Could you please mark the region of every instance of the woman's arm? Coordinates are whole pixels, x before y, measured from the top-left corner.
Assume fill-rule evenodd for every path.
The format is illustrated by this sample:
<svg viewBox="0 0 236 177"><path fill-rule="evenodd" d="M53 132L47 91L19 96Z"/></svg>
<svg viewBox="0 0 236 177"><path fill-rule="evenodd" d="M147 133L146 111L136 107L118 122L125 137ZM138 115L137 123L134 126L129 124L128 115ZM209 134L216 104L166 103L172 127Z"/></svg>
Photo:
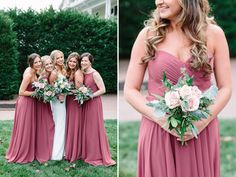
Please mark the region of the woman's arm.
<svg viewBox="0 0 236 177"><path fill-rule="evenodd" d="M104 83L102 78L98 72L94 72L93 74L93 78L98 88L98 90L97 91L93 93L93 97L96 97L101 95L105 93L106 91Z"/></svg>
<svg viewBox="0 0 236 177"><path fill-rule="evenodd" d="M145 54L145 42L147 35L147 28L144 28L139 34L133 46L131 54L131 57L126 77L124 88L124 95L129 104L133 106L136 110L149 119L156 122L161 126L163 126L166 121L164 118L156 118L154 114L154 109L146 105L148 103L144 96L140 93L140 89L143 82L144 75L147 67L147 64L139 64L141 63L141 59Z"/></svg>
<svg viewBox="0 0 236 177"><path fill-rule="evenodd" d="M31 82L31 74L29 73L25 73L23 77L23 79L20 86L19 93L20 96L30 96L35 92L31 91L26 91L26 90L28 86Z"/></svg>
<svg viewBox="0 0 236 177"><path fill-rule="evenodd" d="M214 54L214 74L216 79L216 83L218 88L218 93L215 101L213 105L210 106L211 116L206 119L202 119L202 120L195 123L195 124L198 129L199 133L214 119L215 119L220 112L225 106L231 97L232 89L231 70L229 52L227 41L223 31L221 28L215 25L211 25L209 32L210 39L213 46ZM193 135L187 133L184 139L186 141L193 138Z"/></svg>
<svg viewBox="0 0 236 177"><path fill-rule="evenodd" d="M75 73L74 81L75 83L75 87L77 88L81 87L81 84L83 84L84 77L82 71L81 70L77 70Z"/></svg>
<svg viewBox="0 0 236 177"><path fill-rule="evenodd" d="M49 84L53 85L57 78L57 72L54 70L53 70L50 75L49 78Z"/></svg>

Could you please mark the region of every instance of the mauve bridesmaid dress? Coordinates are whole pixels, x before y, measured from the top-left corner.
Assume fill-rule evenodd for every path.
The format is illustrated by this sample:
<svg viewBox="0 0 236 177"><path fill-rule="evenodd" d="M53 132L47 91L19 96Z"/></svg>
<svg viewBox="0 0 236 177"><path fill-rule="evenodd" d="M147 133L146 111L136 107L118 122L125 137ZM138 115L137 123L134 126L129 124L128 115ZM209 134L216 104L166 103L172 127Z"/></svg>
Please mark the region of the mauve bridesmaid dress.
<svg viewBox="0 0 236 177"><path fill-rule="evenodd" d="M66 107L67 111L66 116L66 134L65 153L65 159L71 162L81 159L82 151L82 138L83 124L82 109L82 105L78 105L80 104L75 99L74 101L75 97L74 95L68 95L66 99Z"/></svg>
<svg viewBox="0 0 236 177"><path fill-rule="evenodd" d="M82 158L85 162L95 166L100 165L108 166L116 164L114 160L112 160L109 148L108 140L106 135L106 131L104 125L103 114L102 101L100 96L99 96L85 102L83 106L84 125L83 128L82 149ZM98 88L93 78L93 74L94 72L83 75L85 76L84 77L84 83L87 87L92 89L93 92L97 92Z"/></svg>
<svg viewBox="0 0 236 177"><path fill-rule="evenodd" d="M15 114L14 118L14 122L10 143L8 150L6 154L6 158L8 162L12 162L24 164L24 163L28 163L33 161L35 157L35 147L36 125L36 99L33 98L28 96L19 96L16 102ZM29 84L26 90L29 91L33 91L32 86L32 84Z"/></svg>
<svg viewBox="0 0 236 177"><path fill-rule="evenodd" d="M37 99L36 106L37 104L36 117L36 142L35 159L41 163L45 162L51 159L53 142L54 134L54 129L55 127L53 119L51 107L50 103L45 103L42 101L38 101Z"/></svg>
<svg viewBox="0 0 236 177"><path fill-rule="evenodd" d="M140 177L220 177L220 144L219 133L218 118L214 119L200 134L197 139L190 140L186 146L181 146L181 143L173 136L164 130L157 124L143 117L141 121L138 145L138 157L137 176ZM163 72L166 71L167 77L173 84L177 83L178 79L181 75L180 68L186 68L188 74L194 76L194 84L198 86L203 91L210 87L211 83L211 76L207 77L203 77L203 74L192 70L189 64L190 59L184 62L167 52L163 51L158 51L155 56L154 60L149 61L148 66L148 73L149 77L148 84L148 93L147 100L154 100L152 93L160 95L164 95L164 89L162 85ZM211 58L213 62L213 57L211 57Z"/></svg>

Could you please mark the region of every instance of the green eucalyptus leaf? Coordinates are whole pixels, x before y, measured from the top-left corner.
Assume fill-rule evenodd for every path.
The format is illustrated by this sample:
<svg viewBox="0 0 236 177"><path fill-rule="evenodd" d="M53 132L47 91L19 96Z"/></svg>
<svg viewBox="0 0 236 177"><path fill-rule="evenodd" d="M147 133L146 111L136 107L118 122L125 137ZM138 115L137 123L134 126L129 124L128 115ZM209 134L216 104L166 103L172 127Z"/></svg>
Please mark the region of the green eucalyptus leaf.
<svg viewBox="0 0 236 177"><path fill-rule="evenodd" d="M170 120L172 127L176 128L178 125L178 123L174 117L170 117L172 118Z"/></svg>

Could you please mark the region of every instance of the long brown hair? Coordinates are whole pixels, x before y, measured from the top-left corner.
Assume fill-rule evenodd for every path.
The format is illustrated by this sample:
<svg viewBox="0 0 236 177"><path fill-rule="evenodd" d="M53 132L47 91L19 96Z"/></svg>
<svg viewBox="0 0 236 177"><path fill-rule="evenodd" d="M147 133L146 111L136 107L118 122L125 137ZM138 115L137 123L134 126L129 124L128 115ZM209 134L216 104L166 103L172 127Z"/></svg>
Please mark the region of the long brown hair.
<svg viewBox="0 0 236 177"><path fill-rule="evenodd" d="M73 71L74 73L80 68L79 65L80 55L76 52L72 52L68 57L66 61L66 67L67 77L69 78L71 75ZM69 68L68 64L70 59L72 58L75 58L77 62L77 64L75 68L76 69L71 70L73 69Z"/></svg>
<svg viewBox="0 0 236 177"><path fill-rule="evenodd" d="M207 53L206 38L206 29L209 24L216 24L213 17L209 17L210 8L208 0L177 0L182 9L180 13L177 18L179 24L182 30L187 37L192 43L191 47L190 52L193 58L190 63L191 67L196 70L201 70L207 75L212 73L212 68L209 62ZM143 63L147 62L153 58L157 49L157 44L161 43L165 39L167 32L168 28L170 25L170 21L166 19L161 19L158 13L158 9L153 11L152 16L149 20L145 21L145 25L148 29L148 33L151 34L146 41L146 55L141 59Z"/></svg>

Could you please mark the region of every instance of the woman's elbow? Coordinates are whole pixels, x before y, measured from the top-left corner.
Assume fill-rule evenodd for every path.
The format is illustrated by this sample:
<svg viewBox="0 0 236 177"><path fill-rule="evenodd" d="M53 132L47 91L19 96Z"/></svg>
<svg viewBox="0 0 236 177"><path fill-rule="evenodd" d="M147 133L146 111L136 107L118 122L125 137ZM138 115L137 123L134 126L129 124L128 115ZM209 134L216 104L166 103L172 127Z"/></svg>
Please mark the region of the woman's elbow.
<svg viewBox="0 0 236 177"><path fill-rule="evenodd" d="M124 87L124 96L125 100L127 100L128 102L129 97L129 93L130 89L125 86Z"/></svg>
<svg viewBox="0 0 236 177"><path fill-rule="evenodd" d="M105 94L106 92L106 88L103 88L102 90L102 94Z"/></svg>
<svg viewBox="0 0 236 177"><path fill-rule="evenodd" d="M24 92L20 90L19 90L18 94L20 95L18 96L23 96L24 94Z"/></svg>

